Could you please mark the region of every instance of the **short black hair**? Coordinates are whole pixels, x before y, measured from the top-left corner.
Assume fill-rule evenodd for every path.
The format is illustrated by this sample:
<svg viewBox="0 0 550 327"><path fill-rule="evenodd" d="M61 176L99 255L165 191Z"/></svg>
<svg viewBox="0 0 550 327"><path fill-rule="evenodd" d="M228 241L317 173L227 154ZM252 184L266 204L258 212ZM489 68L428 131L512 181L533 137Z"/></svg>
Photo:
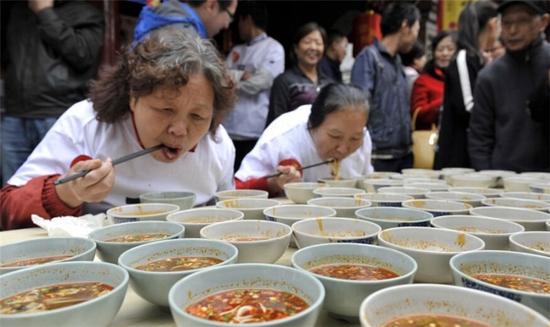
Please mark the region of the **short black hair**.
<svg viewBox="0 0 550 327"><path fill-rule="evenodd" d="M383 36L394 34L400 30L403 21L406 21L408 26L413 26L416 22L420 20L420 13L418 9L414 4L410 3L397 2L393 2L388 5L385 9L383 13L381 24L381 31Z"/></svg>
<svg viewBox="0 0 550 327"><path fill-rule="evenodd" d="M293 42L293 46L297 46L304 37L315 31L319 31L321 35L323 42L324 47L326 48L327 44L327 37L325 29L321 26L315 22L309 22L299 27L295 34L294 33Z"/></svg>
<svg viewBox="0 0 550 327"><path fill-rule="evenodd" d="M326 48L330 47L333 43L338 42L344 38L346 38L346 35L338 30L333 29L328 31Z"/></svg>
<svg viewBox="0 0 550 327"><path fill-rule="evenodd" d="M205 3L207 1L205 0L187 0L186 2L191 6L195 8L199 7ZM228 8L231 5L232 1L230 0L218 0L218 3L221 10Z"/></svg>
<svg viewBox="0 0 550 327"><path fill-rule="evenodd" d="M358 107L368 115L369 105L364 91L357 87L340 83L330 83L322 88L311 107L311 112L308 121L308 129L314 129L320 126L325 120L327 115L349 106Z"/></svg>
<svg viewBox="0 0 550 327"><path fill-rule="evenodd" d="M240 17L245 17L250 16L255 25L259 28L265 31L267 29L268 21L268 14L266 6L264 1L240 0L238 5L237 16Z"/></svg>
<svg viewBox="0 0 550 327"><path fill-rule="evenodd" d="M424 47L421 43L417 41L413 46L409 52L405 53L400 53L401 61L402 59L402 64L405 66L410 66L413 64L414 60L418 59L425 55L425 49Z"/></svg>

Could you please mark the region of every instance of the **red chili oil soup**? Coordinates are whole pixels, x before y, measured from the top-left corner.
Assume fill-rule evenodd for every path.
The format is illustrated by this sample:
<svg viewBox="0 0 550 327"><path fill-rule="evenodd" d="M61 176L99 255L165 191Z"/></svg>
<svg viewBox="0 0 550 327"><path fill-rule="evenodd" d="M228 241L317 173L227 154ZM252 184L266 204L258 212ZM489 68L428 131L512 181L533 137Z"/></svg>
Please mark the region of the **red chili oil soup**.
<svg viewBox="0 0 550 327"><path fill-rule="evenodd" d="M380 280L398 277L399 275L392 271L391 270L379 267L362 264L327 264L314 267L308 270L314 273L329 277L350 280Z"/></svg>
<svg viewBox="0 0 550 327"><path fill-rule="evenodd" d="M6 263L1 264L0 267L1 268L19 267L26 266L37 265L51 262L64 260L72 257L74 255L58 255L56 256L47 256L32 258L18 260Z"/></svg>
<svg viewBox="0 0 550 327"><path fill-rule="evenodd" d="M541 279L518 275L508 274L477 274L472 276L479 280L492 284L503 287L526 292L537 293L543 293L550 294L550 282Z"/></svg>
<svg viewBox="0 0 550 327"><path fill-rule="evenodd" d="M217 293L209 296L185 308L186 312L197 317L210 320L231 323L251 323L262 322L280 319L295 315L310 306L300 297L291 293L287 292L270 289L235 289Z"/></svg>
<svg viewBox="0 0 550 327"><path fill-rule="evenodd" d="M382 327L493 327L490 325L485 323L456 316L448 315L421 314L419 315L403 316L385 323Z"/></svg>
<svg viewBox="0 0 550 327"><path fill-rule="evenodd" d="M0 300L0 314L11 314L28 313L52 310L78 304L98 297L111 291L114 287L100 282L79 282L77 283L66 283L49 285L36 288L19 293Z"/></svg>
<svg viewBox="0 0 550 327"><path fill-rule="evenodd" d="M210 266L215 265L222 262L222 260L214 257L192 256L179 256L177 257L172 257L156 260L140 265L134 267L139 270L162 272L181 271L202 268Z"/></svg>

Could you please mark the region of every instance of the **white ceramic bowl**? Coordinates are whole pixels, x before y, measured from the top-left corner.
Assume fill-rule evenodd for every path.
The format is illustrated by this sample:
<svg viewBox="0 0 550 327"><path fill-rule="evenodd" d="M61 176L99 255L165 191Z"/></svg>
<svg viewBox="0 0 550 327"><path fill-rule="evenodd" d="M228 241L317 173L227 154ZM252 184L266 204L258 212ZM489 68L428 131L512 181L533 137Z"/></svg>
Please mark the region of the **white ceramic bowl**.
<svg viewBox="0 0 550 327"><path fill-rule="evenodd" d="M390 179L404 180L405 176L401 175L403 174L397 173L395 173L389 176Z"/></svg>
<svg viewBox="0 0 550 327"><path fill-rule="evenodd" d="M504 178L513 176L517 175L514 171L506 170L482 170L478 173L482 174L495 177L497 178L495 187L499 187L500 188L504 187L503 180Z"/></svg>
<svg viewBox="0 0 550 327"><path fill-rule="evenodd" d="M363 176L366 179L384 179L389 178L394 175L396 175L396 173L395 172L385 171L374 171L376 172L369 173Z"/></svg>
<svg viewBox="0 0 550 327"><path fill-rule="evenodd" d="M464 174L468 173L472 173L476 171L472 168L458 167L447 167L441 169L441 172L452 172Z"/></svg>
<svg viewBox="0 0 550 327"><path fill-rule="evenodd" d="M449 229L470 234L478 237L485 242L485 249L490 250L509 250L509 236L518 232L524 231L524 227L522 225L506 220L479 216L463 215L449 215L447 216L440 216L432 219L431 222L432 226L439 228Z"/></svg>
<svg viewBox="0 0 550 327"><path fill-rule="evenodd" d="M406 177L422 177L434 179L439 179L440 175L441 175L441 171L431 170L432 169L413 168L409 168L407 169L403 169L402 171L402 175Z"/></svg>
<svg viewBox="0 0 550 327"><path fill-rule="evenodd" d="M546 211L550 210L550 203L544 201L521 199L517 198L505 197L500 198L490 198L482 201L483 204L489 206L500 206L509 207L538 210L542 211Z"/></svg>
<svg viewBox="0 0 550 327"><path fill-rule="evenodd" d="M313 190L318 188L323 187L324 184L320 183L302 182L297 182L295 183L288 183L284 185L284 191L287 198L297 204L304 204L310 199L314 198Z"/></svg>
<svg viewBox="0 0 550 327"><path fill-rule="evenodd" d="M336 211L332 208L309 205L280 205L264 209L264 214L267 220L280 222L290 226L297 221L308 218L331 217L336 215Z"/></svg>
<svg viewBox="0 0 550 327"><path fill-rule="evenodd" d="M516 290L499 286L479 280L475 275L484 273L495 274L510 274L540 279L550 283L550 258L538 255L506 251L477 251L457 255L450 260L450 264L453 274L454 283L459 286L482 290L491 293L499 295L506 298L511 299L530 307L548 318L550 315L550 293L538 293Z"/></svg>
<svg viewBox="0 0 550 327"><path fill-rule="evenodd" d="M546 231L542 231L538 232L537 231L531 232L521 232L514 234L509 237L510 245L510 249L514 251L542 255L550 257L550 232Z"/></svg>
<svg viewBox="0 0 550 327"><path fill-rule="evenodd" d="M509 207L478 207L470 210L471 215L483 216L508 220L515 222L523 226L526 231L531 231L544 230L546 220L550 219L550 214L544 213L540 211L529 209L525 209Z"/></svg>
<svg viewBox="0 0 550 327"><path fill-rule="evenodd" d="M431 183L421 182L413 182L404 184L408 187L414 187L427 189L431 192L438 191L446 191L450 188L449 187L446 183L442 183L436 182L437 183L429 182Z"/></svg>
<svg viewBox="0 0 550 327"><path fill-rule="evenodd" d="M545 224L546 226L546 230L549 231L550 231L550 219L548 220L547 220Z"/></svg>
<svg viewBox="0 0 550 327"><path fill-rule="evenodd" d="M311 199L306 203L309 205L314 205L332 208L336 211L336 217L355 217L355 211L359 209L364 208L371 206L370 201L363 199L359 198L341 197L323 197Z"/></svg>
<svg viewBox="0 0 550 327"><path fill-rule="evenodd" d="M137 204L125 205L112 208L106 211L107 216L114 224L138 221L154 221L165 220L168 215L179 210L179 206L174 204L162 203L144 203L142 204Z"/></svg>
<svg viewBox="0 0 550 327"><path fill-rule="evenodd" d="M401 207L402 203L407 200L414 199L412 196L402 194L382 193L367 193L363 194L359 194L354 197L357 198L365 199L371 202L371 207Z"/></svg>
<svg viewBox="0 0 550 327"><path fill-rule="evenodd" d="M381 290L371 295L364 300L360 308L361 327L380 327L399 317L423 314L442 315L451 315L475 320L484 323L488 326L547 327L549 322L542 315L531 309L514 301L484 292L456 286L427 284L416 284L395 286Z"/></svg>
<svg viewBox="0 0 550 327"><path fill-rule="evenodd" d="M378 240L380 245L398 250L413 257L419 266L415 278L415 282L442 283L452 283L452 278L451 271L449 265L449 260L456 254L463 252L483 249L485 245L483 241L479 238L465 233L450 230L426 227L397 227L382 231L378 236Z"/></svg>
<svg viewBox="0 0 550 327"><path fill-rule="evenodd" d="M521 199L534 200L549 202L550 202L550 194L539 193L531 192L506 192L501 194L502 197L511 198Z"/></svg>
<svg viewBox="0 0 550 327"><path fill-rule="evenodd" d="M202 238L221 240L227 241L237 247L239 255L238 260L239 263L274 263L282 256L289 245L292 233L292 229L287 225L278 222L258 220L243 220L239 221L231 221L212 224L203 228L200 233ZM239 237L250 238L257 238L248 240L238 240Z"/></svg>
<svg viewBox="0 0 550 327"><path fill-rule="evenodd" d="M433 217L432 213L417 209L393 207L374 207L357 210L355 216L358 218L367 220L377 224L383 229L404 226L429 226L429 222Z"/></svg>
<svg viewBox="0 0 550 327"><path fill-rule="evenodd" d="M488 198L499 197L503 191L502 189L491 188L471 187L450 187L449 190L451 192L458 192L471 193L480 194Z"/></svg>
<svg viewBox="0 0 550 327"><path fill-rule="evenodd" d="M16 271L0 276L0 300L27 290L60 283L93 282L100 282L114 287L111 291L97 298L77 304L47 311L6 315L0 313L0 326L8 327L81 326L85 327L108 326L119 310L124 299L128 284L128 273L120 267L112 264L100 262L62 262L38 266L31 268Z"/></svg>
<svg viewBox="0 0 550 327"><path fill-rule="evenodd" d="M420 199L425 198L425 194L429 192L429 190L424 188L410 187L383 187L378 190L379 193L390 193L401 194L411 196L416 199Z"/></svg>
<svg viewBox="0 0 550 327"><path fill-rule="evenodd" d="M455 192L430 192L426 194L426 199L441 200L447 200L459 202L466 203L474 207L480 206L482 205L481 201L487 198L480 194L473 193Z"/></svg>
<svg viewBox="0 0 550 327"><path fill-rule="evenodd" d="M326 292L326 296L324 306L327 311L340 317L352 317L356 319L359 313L359 307L364 298L377 290L396 285L412 283L417 264L411 257L395 250L371 245L355 244L322 244L308 247L295 252L291 259L293 267L311 273L322 282ZM315 267L330 264L358 264L384 268L396 273L398 277L380 280L350 280L331 277L313 273L309 270Z"/></svg>
<svg viewBox="0 0 550 327"><path fill-rule="evenodd" d="M262 289L268 288L291 293L298 296L308 303L309 307L293 316L267 322L246 324L246 326L257 327L275 326L280 327L313 327L319 314L325 295L325 291L321 283L310 274L286 266L263 264L238 264L209 269L186 277L174 285L169 294L170 308L177 327L196 327L235 326L231 324L212 321L196 317L186 312L185 308L213 294L233 289L251 288Z"/></svg>
<svg viewBox="0 0 550 327"><path fill-rule="evenodd" d="M540 182L540 180L534 177L528 177L519 175L521 176L512 176L503 178L504 189L509 192L530 192L529 185L531 184Z"/></svg>
<svg viewBox="0 0 550 327"><path fill-rule="evenodd" d="M429 212L435 216L450 215L454 214L457 215L467 215L472 206L466 203L454 201L446 200L414 199L416 200L409 200L402 203L403 207L408 208L418 209Z"/></svg>
<svg viewBox="0 0 550 327"><path fill-rule="evenodd" d="M177 210L184 210L192 208L196 200L196 196L193 192L172 191L166 192L153 192L141 194L139 197L141 203L168 203L177 205L180 208Z"/></svg>
<svg viewBox="0 0 550 327"><path fill-rule="evenodd" d="M162 306L168 306L168 293L171 287L178 281L184 277L196 272L213 267L231 264L237 261L238 251L236 247L226 242L215 240L193 239L178 239L151 243L132 248L121 255L118 262L120 266L127 270L130 276L130 283L135 292L146 300L154 304ZM153 261L180 256L193 256L198 257L203 256L215 258L223 261L213 266L202 268L179 271L160 272L156 271L148 271L136 269L137 266Z"/></svg>
<svg viewBox="0 0 550 327"><path fill-rule="evenodd" d="M324 217L320 218L310 218L296 222L291 226L295 237L297 246L301 248L324 243L352 243L375 244L377 235L381 228L377 225L371 222L359 219L331 217Z"/></svg>
<svg viewBox="0 0 550 327"><path fill-rule="evenodd" d="M421 183L431 183L443 185L447 185L447 183L443 180L425 177L405 177L402 179L404 187L410 185L408 184Z"/></svg>
<svg viewBox="0 0 550 327"><path fill-rule="evenodd" d="M183 237L185 231L185 227L179 224L172 222L158 221L160 222L145 221L147 222L134 222L117 224L104 227L93 231L89 234L89 238L97 243L97 247L98 257L102 260L110 263L117 264L119 256L126 251L134 247L148 243L169 239L173 239ZM135 242L113 242L108 240L122 236L132 234L140 234L143 233L159 233L168 234L166 238L156 240Z"/></svg>
<svg viewBox="0 0 550 327"><path fill-rule="evenodd" d="M486 188L495 187L497 184L497 176L493 176L485 174L477 173L467 173L469 174L453 175L450 178L450 184L455 187L479 187Z"/></svg>
<svg viewBox="0 0 550 327"><path fill-rule="evenodd" d="M245 220L259 220L264 219L263 210L266 208L280 204L280 202L276 200L259 198L241 198L237 199L234 199L219 201L216 203L216 207L220 208L224 208L235 209L242 212Z"/></svg>
<svg viewBox="0 0 550 327"><path fill-rule="evenodd" d="M0 246L0 266L22 260L42 257L63 256L68 256L67 258L54 262L67 261L93 261L96 250L96 246L95 242L84 238L70 237L50 237L21 241ZM25 268L33 267L35 265L26 265L24 266L14 266L0 267L0 275ZM51 261L49 264L55 263Z"/></svg>
<svg viewBox="0 0 550 327"><path fill-rule="evenodd" d="M544 181L550 181L550 173L548 172L524 172L520 173L521 178L522 177L533 178L538 179Z"/></svg>
<svg viewBox="0 0 550 327"><path fill-rule="evenodd" d="M345 187L322 187L314 190L313 192L316 196L325 197L353 197L358 194L363 194L366 192L362 189L353 188Z"/></svg>
<svg viewBox="0 0 550 327"><path fill-rule="evenodd" d="M228 190L216 192L215 196L218 201L241 198L262 198L267 199L269 194L267 191L252 189L237 189L235 190Z"/></svg>
<svg viewBox="0 0 550 327"><path fill-rule="evenodd" d="M197 208L180 211L170 214L167 218L168 221L179 223L185 226L185 238L199 238L201 229L206 226L213 223L232 220L239 220L243 219L244 215L242 212L234 209L218 208L210 208L205 207L201 208Z"/></svg>
<svg viewBox="0 0 550 327"><path fill-rule="evenodd" d="M384 187L399 186L403 186L403 181L394 179L387 178L383 179L381 178L377 178L375 179L366 179L362 180L362 188L368 192L372 193L376 193L377 192L379 188Z"/></svg>
<svg viewBox="0 0 550 327"><path fill-rule="evenodd" d="M329 187L338 187L351 188L355 188L357 185L357 178L341 178L336 180L332 178L322 178L318 180L318 182L324 184L324 186Z"/></svg>
<svg viewBox="0 0 550 327"><path fill-rule="evenodd" d="M550 182L537 182L539 183L535 183L529 184L529 189L531 192L540 193L550 194Z"/></svg>

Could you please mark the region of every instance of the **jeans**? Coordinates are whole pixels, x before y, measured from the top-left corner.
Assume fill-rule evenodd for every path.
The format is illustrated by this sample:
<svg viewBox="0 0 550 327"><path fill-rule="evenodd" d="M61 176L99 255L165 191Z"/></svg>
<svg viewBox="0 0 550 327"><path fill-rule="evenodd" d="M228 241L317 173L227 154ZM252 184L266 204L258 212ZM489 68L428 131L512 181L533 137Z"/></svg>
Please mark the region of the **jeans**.
<svg viewBox="0 0 550 327"><path fill-rule="evenodd" d="M46 118L23 118L8 116L3 116L2 121L1 135L2 151L1 159L2 165L2 185L4 185L9 179L26 160L48 131L57 119L56 117Z"/></svg>

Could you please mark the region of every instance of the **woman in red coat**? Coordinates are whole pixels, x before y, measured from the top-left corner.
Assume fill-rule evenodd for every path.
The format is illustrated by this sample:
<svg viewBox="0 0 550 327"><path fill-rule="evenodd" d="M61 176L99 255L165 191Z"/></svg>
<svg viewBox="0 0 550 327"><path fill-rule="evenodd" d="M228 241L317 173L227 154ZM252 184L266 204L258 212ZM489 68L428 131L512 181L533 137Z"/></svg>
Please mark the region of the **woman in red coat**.
<svg viewBox="0 0 550 327"><path fill-rule="evenodd" d="M417 78L413 86L411 100L411 115L418 111L416 122L416 129L431 129L433 125L438 125L439 115L440 109L443 103L445 71L454 56L456 49L456 38L453 32L442 31L432 39L432 54L433 58L427 63L423 73Z"/></svg>

